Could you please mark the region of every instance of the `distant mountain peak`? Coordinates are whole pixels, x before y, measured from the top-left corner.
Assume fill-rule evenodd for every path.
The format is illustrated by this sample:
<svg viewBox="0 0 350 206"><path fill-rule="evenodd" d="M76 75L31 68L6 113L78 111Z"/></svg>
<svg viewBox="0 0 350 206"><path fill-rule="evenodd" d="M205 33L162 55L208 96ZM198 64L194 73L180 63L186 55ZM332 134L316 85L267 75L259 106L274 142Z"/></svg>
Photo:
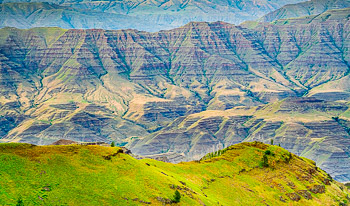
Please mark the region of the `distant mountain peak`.
<svg viewBox="0 0 350 206"><path fill-rule="evenodd" d="M126 1L90 1L86 0L78 1L73 0L65 1L58 1L52 0L48 2L34 1L9 0L3 2L0 6L2 21L0 21L0 27L11 26L22 28L27 28L41 26L56 26L68 29L76 28L87 29L91 28L114 29L135 29L155 32L160 30L176 28L184 25L190 22L197 21L209 22L224 21L229 23L238 24L244 21L255 19L284 5L291 1L283 0L273 0L269 1L263 0L253 1L255 0L240 1L236 0L232 1L225 1L221 0L215 1L188 0L180 1L163 1L157 0L153 1L149 0L143 1L134 0ZM292 0L292 2L299 2L302 0Z"/></svg>
<svg viewBox="0 0 350 206"><path fill-rule="evenodd" d="M281 19L295 18L299 17L303 17L311 15L317 15L327 11L327 10L340 9L350 7L350 0L309 0L311 1L300 2L302 3L290 4L286 5L281 8L271 12L265 15L259 19L259 21L266 22L270 22Z"/></svg>

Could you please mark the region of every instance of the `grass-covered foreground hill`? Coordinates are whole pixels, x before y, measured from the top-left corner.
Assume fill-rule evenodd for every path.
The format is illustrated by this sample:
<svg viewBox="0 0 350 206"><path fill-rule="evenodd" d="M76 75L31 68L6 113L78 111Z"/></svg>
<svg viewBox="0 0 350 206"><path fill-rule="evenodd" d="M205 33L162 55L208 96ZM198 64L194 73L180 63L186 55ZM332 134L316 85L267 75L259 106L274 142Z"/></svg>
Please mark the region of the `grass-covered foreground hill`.
<svg viewBox="0 0 350 206"><path fill-rule="evenodd" d="M349 190L343 185L333 180L310 160L293 155L281 147L268 145L262 143L255 142L237 144L226 149L206 156L200 161L175 164L161 162L149 159L137 160L126 154L119 148L112 148L96 146L35 146L28 144L8 143L0 145L0 205L14 205L20 203L27 205L143 205L151 204L156 205L283 205L346 205L349 201ZM180 194L179 203L175 202L175 194L177 190Z"/></svg>

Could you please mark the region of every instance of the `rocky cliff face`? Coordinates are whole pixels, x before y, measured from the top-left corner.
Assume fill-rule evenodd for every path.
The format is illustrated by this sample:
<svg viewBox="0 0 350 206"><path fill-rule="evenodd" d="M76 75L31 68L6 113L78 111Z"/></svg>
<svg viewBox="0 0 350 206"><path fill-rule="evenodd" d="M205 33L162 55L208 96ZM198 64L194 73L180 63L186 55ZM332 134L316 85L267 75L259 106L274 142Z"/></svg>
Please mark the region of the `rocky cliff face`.
<svg viewBox="0 0 350 206"><path fill-rule="evenodd" d="M206 21L210 22L221 21L237 24L247 20L254 20L270 12L283 6L288 3L296 3L303 0L268 0L248 0L244 1L234 0L227 1L177 0L161 1L163 0L148 0L142 1L138 0L118 1L77 1L35 0L31 1L15 0L4 0L0 6L0 27L7 26L21 28L29 28L41 26L55 26L68 29L74 28L83 29L95 28L108 29L125 29L129 28L148 31L158 31L164 29L170 29L182 26L192 21Z"/></svg>
<svg viewBox="0 0 350 206"><path fill-rule="evenodd" d="M298 154L318 158L318 163L326 166L339 160L346 162L347 148L331 149L327 157L321 157L322 150L315 149L324 136L318 134L308 139L309 131L317 131L323 128L331 140L326 139L328 146L323 145L324 151L338 144L347 145L346 138L331 135L336 129L348 127L348 111L345 102L333 109L340 112L326 117L323 123L314 116L307 115L309 109L299 111L295 117L293 113L279 112L272 121L256 112L264 110L255 107L290 97L309 96L326 99L349 101L349 88L347 82L349 67L349 8L304 18L277 21L272 24L266 23L252 23L236 26L221 22L210 23L194 22L173 30L151 33L134 30L69 30L57 28L38 28L26 30L6 28L0 30L0 133L3 141L18 141L39 144L47 144L63 138L79 141L114 141L121 145L128 144L138 153L153 154L170 152L179 153L187 153L189 158L199 157L214 149L222 147L245 140L260 140L269 141L272 137ZM215 115L224 110L242 108L242 115L228 115L223 113L202 119L200 111L215 110ZM345 169L330 171L339 178L346 178ZM305 115L304 117L285 125L284 118L290 119ZM305 141L296 140L294 132L307 137ZM297 107L306 107L302 104L289 102ZM316 107L324 108L324 103L315 103ZM336 121L331 118L341 115L345 116ZM303 145L310 143L312 147L308 149ZM285 135L291 130L292 136ZM249 108L255 108L253 113ZM315 120L310 122L307 118Z"/></svg>

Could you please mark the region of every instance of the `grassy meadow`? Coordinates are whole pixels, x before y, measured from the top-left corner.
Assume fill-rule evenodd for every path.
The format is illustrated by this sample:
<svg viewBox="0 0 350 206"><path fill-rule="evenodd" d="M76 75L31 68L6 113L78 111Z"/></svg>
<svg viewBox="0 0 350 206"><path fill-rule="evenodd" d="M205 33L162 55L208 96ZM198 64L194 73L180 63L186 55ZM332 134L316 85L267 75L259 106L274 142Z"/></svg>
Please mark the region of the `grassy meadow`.
<svg viewBox="0 0 350 206"><path fill-rule="evenodd" d="M327 185L324 180L330 180L327 174L315 166L313 161L295 156L281 147L255 142L237 144L224 150L207 155L200 161L172 164L149 159L138 160L129 155L123 153L121 149L117 147L85 146L80 145L58 146L36 146L28 144L12 143L0 143L0 205L149 205L266 205L336 205L349 202L349 191L345 186L332 180ZM311 199L304 198L305 191L310 191L316 184L325 188L324 193L306 192L311 195ZM174 195L176 191L180 192L181 197L178 203L174 201ZM301 197L297 202L290 199L290 194L297 194Z"/></svg>

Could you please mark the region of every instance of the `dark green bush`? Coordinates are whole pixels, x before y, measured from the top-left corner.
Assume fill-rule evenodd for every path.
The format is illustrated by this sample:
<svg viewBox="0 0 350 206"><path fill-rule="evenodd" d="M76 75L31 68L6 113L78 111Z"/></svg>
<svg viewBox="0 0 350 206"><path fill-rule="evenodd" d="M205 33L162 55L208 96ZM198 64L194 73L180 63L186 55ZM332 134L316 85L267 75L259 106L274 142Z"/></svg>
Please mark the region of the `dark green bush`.
<svg viewBox="0 0 350 206"><path fill-rule="evenodd" d="M292 158L292 153L290 151L287 159L288 164L291 160Z"/></svg>
<svg viewBox="0 0 350 206"><path fill-rule="evenodd" d="M263 155L263 165L264 167L268 167L268 159L267 155Z"/></svg>
<svg viewBox="0 0 350 206"><path fill-rule="evenodd" d="M111 147L115 147L115 143L114 140L111 144Z"/></svg>
<svg viewBox="0 0 350 206"><path fill-rule="evenodd" d="M268 158L266 154L264 154L262 160L262 166L264 167L268 167L269 166L268 162Z"/></svg>
<svg viewBox="0 0 350 206"><path fill-rule="evenodd" d="M22 198L20 198L22 197L18 198L16 206L24 206L24 204Z"/></svg>
<svg viewBox="0 0 350 206"><path fill-rule="evenodd" d="M177 203L180 202L181 196L181 195L178 190L176 190L173 198L173 202Z"/></svg>

